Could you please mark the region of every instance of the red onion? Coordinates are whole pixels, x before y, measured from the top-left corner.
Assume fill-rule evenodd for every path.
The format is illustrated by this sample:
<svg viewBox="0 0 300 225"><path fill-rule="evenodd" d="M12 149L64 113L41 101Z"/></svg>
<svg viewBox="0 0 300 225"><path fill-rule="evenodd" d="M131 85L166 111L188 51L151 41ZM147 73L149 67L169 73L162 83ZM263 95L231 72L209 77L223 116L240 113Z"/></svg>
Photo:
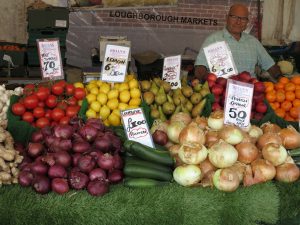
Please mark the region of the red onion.
<svg viewBox="0 0 300 225"><path fill-rule="evenodd" d="M78 164L78 162L81 157L81 154L80 153L76 153L72 155L72 164L75 168Z"/></svg>
<svg viewBox="0 0 300 225"><path fill-rule="evenodd" d="M23 153L26 153L26 150L23 144L18 142L15 142L14 145L14 149L19 152L19 153L23 155Z"/></svg>
<svg viewBox="0 0 300 225"><path fill-rule="evenodd" d="M52 142L49 147L49 151L52 152L57 152L61 151L61 143L62 139L57 137L54 137Z"/></svg>
<svg viewBox="0 0 300 225"><path fill-rule="evenodd" d="M72 162L72 159L69 153L64 151L62 151L54 153L55 162L60 165L61 165L66 168L70 166Z"/></svg>
<svg viewBox="0 0 300 225"><path fill-rule="evenodd" d="M47 147L51 147L52 144L56 138L54 136L50 135L49 136L45 136L45 143Z"/></svg>
<svg viewBox="0 0 300 225"><path fill-rule="evenodd" d="M54 164L56 165L51 166L48 171L48 176L51 178L65 178L67 177L67 173L66 169L62 166L58 164Z"/></svg>
<svg viewBox="0 0 300 225"><path fill-rule="evenodd" d="M46 175L48 171L48 166L45 164L41 162L35 162L31 164L30 168L32 173L36 174L37 175Z"/></svg>
<svg viewBox="0 0 300 225"><path fill-rule="evenodd" d="M92 169L93 170L96 164L96 163L92 156L88 155L86 155L79 158L78 163L78 167L81 171L85 173L89 173Z"/></svg>
<svg viewBox="0 0 300 225"><path fill-rule="evenodd" d="M53 153L47 153L46 155L42 157L42 162L43 162L49 165L49 166L53 166L55 164L55 160L54 155Z"/></svg>
<svg viewBox="0 0 300 225"><path fill-rule="evenodd" d="M51 136L53 132L52 133L52 128L48 126L41 128L41 131L44 137Z"/></svg>
<svg viewBox="0 0 300 225"><path fill-rule="evenodd" d="M28 155L34 158L35 158L42 154L44 150L44 146L40 143L34 143L30 142L28 145Z"/></svg>
<svg viewBox="0 0 300 225"><path fill-rule="evenodd" d="M87 186L89 179L87 175L81 172L77 172L71 171L69 178L70 185L73 189L78 190L85 188Z"/></svg>
<svg viewBox="0 0 300 225"><path fill-rule="evenodd" d="M69 190L69 186L67 180L62 178L56 178L51 181L51 187L52 191L57 192L55 193L62 194L67 193Z"/></svg>
<svg viewBox="0 0 300 225"><path fill-rule="evenodd" d="M87 190L89 193L90 194L94 196L102 196L109 191L109 185L105 182L100 181L96 180L94 181L90 181L88 185Z"/></svg>
<svg viewBox="0 0 300 225"><path fill-rule="evenodd" d="M123 161L119 154L114 154L113 156L114 164L114 168L117 169L122 169L123 167Z"/></svg>
<svg viewBox="0 0 300 225"><path fill-rule="evenodd" d="M105 171L103 169L99 168L97 168L93 169L91 172L90 170L89 177L90 181L98 180L102 180L102 181L106 179L107 176Z"/></svg>
<svg viewBox="0 0 300 225"><path fill-rule="evenodd" d="M78 140L78 142L74 142L73 145L72 150L75 152L80 153L84 153L88 151L89 151L90 147L90 144L88 142L84 141L79 142Z"/></svg>
<svg viewBox="0 0 300 225"><path fill-rule="evenodd" d="M86 124L91 126L95 128L99 131L104 131L105 127L101 120L99 119L93 118L89 118L86 122Z"/></svg>
<svg viewBox="0 0 300 225"><path fill-rule="evenodd" d="M99 167L105 170L112 170L114 166L114 158L111 154L107 153L106 153L102 155L98 158L97 163Z"/></svg>
<svg viewBox="0 0 300 225"><path fill-rule="evenodd" d="M124 176L122 171L120 170L112 170L114 171L110 171L108 175L108 179L110 183L118 183L122 181Z"/></svg>
<svg viewBox="0 0 300 225"><path fill-rule="evenodd" d="M152 135L154 143L155 143L162 146L166 145L168 141L168 137L166 132L160 130L156 130Z"/></svg>
<svg viewBox="0 0 300 225"><path fill-rule="evenodd" d="M68 151L72 149L72 141L69 139L64 139L60 141L59 146L60 150L67 151Z"/></svg>
<svg viewBox="0 0 300 225"><path fill-rule="evenodd" d="M29 156L25 155L23 158L22 162L18 165L18 167L20 170L24 170L25 166L28 166L32 161L32 160Z"/></svg>
<svg viewBox="0 0 300 225"><path fill-rule="evenodd" d="M33 188L37 193L44 194L48 193L50 190L50 182L49 178L48 178L44 176L36 176L33 181Z"/></svg>
<svg viewBox="0 0 300 225"><path fill-rule="evenodd" d="M19 173L18 182L19 184L24 187L28 187L31 186L33 179L33 174L28 171L22 171Z"/></svg>
<svg viewBox="0 0 300 225"><path fill-rule="evenodd" d="M73 142L80 142L84 141L83 137L79 134L77 133L73 133L72 138Z"/></svg>
<svg viewBox="0 0 300 225"><path fill-rule="evenodd" d="M92 151L88 154L91 155L94 159L95 160L97 161L100 156L104 154L103 153L99 151L95 150L96 151Z"/></svg>
<svg viewBox="0 0 300 225"><path fill-rule="evenodd" d="M58 137L59 138L66 139L70 139L72 136L74 132L73 128L71 127L73 126L62 124L58 124L58 125L54 127L54 136Z"/></svg>
<svg viewBox="0 0 300 225"><path fill-rule="evenodd" d="M104 138L104 136L102 137L97 137L94 142L93 144L96 149L104 153L109 152L111 148L111 142L108 138Z"/></svg>
<svg viewBox="0 0 300 225"><path fill-rule="evenodd" d="M42 142L44 139L44 137L41 131L42 130L36 130L38 131L34 131L31 136L31 141L36 143L38 142Z"/></svg>
<svg viewBox="0 0 300 225"><path fill-rule="evenodd" d="M94 141L97 135L98 130L97 129L90 125L84 125L84 126L80 128L79 133L84 139L85 140L89 142L90 142Z"/></svg>

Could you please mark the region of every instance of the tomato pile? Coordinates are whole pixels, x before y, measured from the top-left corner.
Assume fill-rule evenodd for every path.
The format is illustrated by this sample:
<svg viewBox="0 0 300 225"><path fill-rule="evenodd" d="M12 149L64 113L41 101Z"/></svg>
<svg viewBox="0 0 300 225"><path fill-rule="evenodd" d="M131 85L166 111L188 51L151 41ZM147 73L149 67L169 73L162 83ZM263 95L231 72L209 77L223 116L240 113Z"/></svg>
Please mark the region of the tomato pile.
<svg viewBox="0 0 300 225"><path fill-rule="evenodd" d="M40 85L29 84L24 87L23 96L17 102L12 105L12 111L14 115L20 116L22 120L27 122L35 127L42 128L46 126L58 124L68 124L69 120L73 117L77 115L80 109L81 100L85 99L86 93L84 88L76 87L72 84L67 83L63 79L53 84L45 84L47 85L39 84Z"/></svg>
<svg viewBox="0 0 300 225"><path fill-rule="evenodd" d="M254 86L254 90L252 102L251 115L251 119L255 119L258 120L262 119L267 110L267 106L264 101L265 96L264 91L265 93L265 88L264 83L259 81L255 78L251 77L250 73L249 73L245 71L237 75L232 76L230 79L251 84L255 85ZM213 111L221 109L223 109L225 101L225 96L227 83L227 79L221 77L217 77L215 74L211 73L209 75L208 73L207 81L212 93L214 94L215 101L212 105L212 109Z"/></svg>

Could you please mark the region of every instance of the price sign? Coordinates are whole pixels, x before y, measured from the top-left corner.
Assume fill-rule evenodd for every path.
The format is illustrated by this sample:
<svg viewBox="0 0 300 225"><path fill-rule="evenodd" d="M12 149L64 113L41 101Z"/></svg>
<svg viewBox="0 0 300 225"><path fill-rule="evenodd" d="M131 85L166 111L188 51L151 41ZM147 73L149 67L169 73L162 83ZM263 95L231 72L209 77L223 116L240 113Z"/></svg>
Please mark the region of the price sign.
<svg viewBox="0 0 300 225"><path fill-rule="evenodd" d="M64 77L62 62L59 44L59 40L57 39L37 39L37 43L38 49L41 68L42 76L43 79L48 79L52 80L63 79Z"/></svg>
<svg viewBox="0 0 300 225"><path fill-rule="evenodd" d="M121 111L121 115L123 123L128 139L131 140L135 141L153 148L154 146L151 134L150 133L143 111L141 108L134 108L136 109L123 110Z"/></svg>
<svg viewBox="0 0 300 225"><path fill-rule="evenodd" d="M102 81L113 82L122 82L125 80L126 70L127 72L128 59L130 48L130 47L121 46L115 45L106 45L106 49L103 63L101 75L101 79Z"/></svg>
<svg viewBox="0 0 300 225"><path fill-rule="evenodd" d="M228 79L225 98L226 99L224 109L224 123L227 124L234 124L238 126L243 128L248 126L250 122L250 118L252 102L253 94L253 84L250 84L229 79Z"/></svg>
<svg viewBox="0 0 300 225"><path fill-rule="evenodd" d="M166 81L171 84L171 89L174 89L181 88L180 74L181 68L181 55L176 56L167 57L164 59L163 72L162 76L162 80Z"/></svg>
<svg viewBox="0 0 300 225"><path fill-rule="evenodd" d="M208 46L204 48L204 52L208 63L209 68L211 72L217 75L217 77L222 77L227 78L232 75L234 75L238 73L229 47L225 41L220 41L222 42L217 42Z"/></svg>

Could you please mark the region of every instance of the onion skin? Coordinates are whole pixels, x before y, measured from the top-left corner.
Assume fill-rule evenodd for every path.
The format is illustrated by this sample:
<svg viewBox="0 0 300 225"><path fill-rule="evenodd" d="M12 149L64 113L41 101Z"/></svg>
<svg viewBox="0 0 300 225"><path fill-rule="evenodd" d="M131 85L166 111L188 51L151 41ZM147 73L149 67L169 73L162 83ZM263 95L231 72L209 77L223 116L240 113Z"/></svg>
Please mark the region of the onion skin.
<svg viewBox="0 0 300 225"><path fill-rule="evenodd" d="M205 146L209 148L215 143L219 140L218 133L218 131L210 130L209 129L206 133L205 138Z"/></svg>
<svg viewBox="0 0 300 225"><path fill-rule="evenodd" d="M281 128L276 124L273 124L269 122L262 124L260 128L261 128L264 134L267 133L276 133L280 132Z"/></svg>
<svg viewBox="0 0 300 225"><path fill-rule="evenodd" d="M239 182L239 178L236 172L231 169L227 168L223 168L225 169L219 169L214 173L213 178L213 183L215 187L219 190L226 192L232 192L236 190L239 186L240 180Z"/></svg>
<svg viewBox="0 0 300 225"><path fill-rule="evenodd" d="M263 130L260 128L254 125L251 125L250 130L249 129L248 133L250 136L250 137L255 139L256 141L262 134L263 136Z"/></svg>
<svg viewBox="0 0 300 225"><path fill-rule="evenodd" d="M285 163L276 167L276 174L275 179L281 182L289 183L294 182L298 180L300 175L300 171L298 167L294 164L290 163Z"/></svg>
<svg viewBox="0 0 300 225"><path fill-rule="evenodd" d="M286 128L284 128L279 131L279 135L282 141L282 145L287 149L292 149L299 148L300 146L300 135L295 128L290 125Z"/></svg>
<svg viewBox="0 0 300 225"><path fill-rule="evenodd" d="M187 113L183 112L178 112L180 113L173 114L170 119L170 123L172 123L176 121L178 121L182 122L186 125L188 125L192 120L191 116Z"/></svg>
<svg viewBox="0 0 300 225"><path fill-rule="evenodd" d="M207 119L204 117L197 116L193 121L198 124L201 129L204 130L205 130L208 125Z"/></svg>
<svg viewBox="0 0 300 225"><path fill-rule="evenodd" d="M212 112L209 117L207 121L209 127L214 130L219 130L223 128L224 124L224 112L221 110L217 110L213 112Z"/></svg>
<svg viewBox="0 0 300 225"><path fill-rule="evenodd" d="M216 171L217 169L209 160L207 157L203 162L200 163L199 168L200 168L203 175L205 177L207 173L209 173L211 171Z"/></svg>
<svg viewBox="0 0 300 225"><path fill-rule="evenodd" d="M275 166L277 166L282 164L285 162L288 155L286 149L281 145L273 143L268 143L270 144L267 144L263 147L262 152L264 159L268 160L269 161Z"/></svg>
<svg viewBox="0 0 300 225"><path fill-rule="evenodd" d="M258 138L257 145L258 149L262 150L262 149L266 144L271 143L282 144L282 142L280 137L277 133L273 133L269 132L268 133L264 133L263 135Z"/></svg>
<svg viewBox="0 0 300 225"><path fill-rule="evenodd" d="M205 136L203 130L194 122L192 122L182 130L179 135L179 142L180 144L191 143L198 143L204 145L205 141Z"/></svg>
<svg viewBox="0 0 300 225"><path fill-rule="evenodd" d="M206 159L208 152L205 146L201 144L195 143L188 143L181 145L181 146L178 152L179 159L180 158L184 163L188 164L192 164L194 165L199 164Z"/></svg>
<svg viewBox="0 0 300 225"><path fill-rule="evenodd" d="M181 146L182 145L176 144L171 146L167 149L169 150L171 156L173 156L178 155L178 152Z"/></svg>
<svg viewBox="0 0 300 225"><path fill-rule="evenodd" d="M167 129L167 134L169 139L174 143L179 143L179 135L181 132L186 126L187 125L180 121L176 121L172 123L171 122Z"/></svg>
<svg viewBox="0 0 300 225"><path fill-rule="evenodd" d="M231 169L236 172L239 178L239 181L242 182L244 177L244 175L246 168L246 164L242 163L238 161L232 166L227 168Z"/></svg>
<svg viewBox="0 0 300 225"><path fill-rule="evenodd" d="M248 164L252 162L253 161L258 158L259 151L258 151L257 147L253 144L249 142L245 143L241 143L235 146L235 147L238 152L238 161L242 162L243 163Z"/></svg>
<svg viewBox="0 0 300 225"><path fill-rule="evenodd" d="M238 127L231 125L225 125L219 132L219 138L223 139L226 142L232 145L234 145L238 144L243 141L243 136L242 132Z"/></svg>
<svg viewBox="0 0 300 225"><path fill-rule="evenodd" d="M251 163L252 170L254 174L254 178L261 182L265 182L271 180L275 177L276 173L276 168L273 166L274 165L267 160L263 159L257 159Z"/></svg>
<svg viewBox="0 0 300 225"><path fill-rule="evenodd" d="M198 183L201 179L201 172L200 168L195 165L181 165L183 166L178 166L173 172L173 176L175 181L179 184L183 186L191 186Z"/></svg>

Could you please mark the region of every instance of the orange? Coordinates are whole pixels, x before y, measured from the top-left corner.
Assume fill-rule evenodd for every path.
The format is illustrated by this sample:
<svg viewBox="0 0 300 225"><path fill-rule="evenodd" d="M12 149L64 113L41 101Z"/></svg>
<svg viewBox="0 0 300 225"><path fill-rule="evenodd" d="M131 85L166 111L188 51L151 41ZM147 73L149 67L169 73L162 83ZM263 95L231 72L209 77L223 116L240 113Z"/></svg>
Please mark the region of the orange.
<svg viewBox="0 0 300 225"><path fill-rule="evenodd" d="M285 94L285 99L288 101L293 101L295 98L295 93L292 91L287 91Z"/></svg>
<svg viewBox="0 0 300 225"><path fill-rule="evenodd" d="M300 99L300 89L296 89L295 91L295 95L297 99Z"/></svg>
<svg viewBox="0 0 300 225"><path fill-rule="evenodd" d="M285 91L294 91L296 87L296 85L294 83L290 82L286 84L285 85Z"/></svg>
<svg viewBox="0 0 300 225"><path fill-rule="evenodd" d="M289 80L287 77L282 77L279 79L279 83L286 84L290 81Z"/></svg>
<svg viewBox="0 0 300 225"><path fill-rule="evenodd" d="M292 103L294 107L300 107L300 99L295 99L295 101L294 99Z"/></svg>
<svg viewBox="0 0 300 225"><path fill-rule="evenodd" d="M281 108L285 110L285 111L289 111L292 107L293 106L291 102L289 101L285 101L281 103Z"/></svg>
<svg viewBox="0 0 300 225"><path fill-rule="evenodd" d="M300 85L300 75L296 75L298 76L293 76L290 81L297 85Z"/></svg>
<svg viewBox="0 0 300 225"><path fill-rule="evenodd" d="M266 92L272 91L274 88L274 84L271 82L264 82L265 88L266 88L265 91Z"/></svg>
<svg viewBox="0 0 300 225"><path fill-rule="evenodd" d="M285 96L284 92L278 91L276 94L276 101L279 102L283 102L285 100Z"/></svg>
<svg viewBox="0 0 300 225"><path fill-rule="evenodd" d="M269 106L271 106L273 110L275 110L280 107L280 104L277 102L273 102L269 104L271 105Z"/></svg>
<svg viewBox="0 0 300 225"><path fill-rule="evenodd" d="M268 101L268 102L272 103L270 102L275 102L276 100L276 93L271 92L267 92L266 94L266 98Z"/></svg>
<svg viewBox="0 0 300 225"><path fill-rule="evenodd" d="M296 85L296 86L295 90L299 90L300 89L300 85Z"/></svg>
<svg viewBox="0 0 300 225"><path fill-rule="evenodd" d="M281 117L284 118L285 114L285 110L281 108L277 108L275 111L276 114Z"/></svg>
<svg viewBox="0 0 300 225"><path fill-rule="evenodd" d="M274 85L275 89L275 90L284 89L285 85L285 84L279 82Z"/></svg>
<svg viewBox="0 0 300 225"><path fill-rule="evenodd" d="M284 119L287 121L294 121L294 118L292 117L287 113L286 112Z"/></svg>
<svg viewBox="0 0 300 225"><path fill-rule="evenodd" d="M300 109L299 111L300 108L298 107L292 107L289 112L290 116L292 116L294 119L298 119L299 117L299 113Z"/></svg>

